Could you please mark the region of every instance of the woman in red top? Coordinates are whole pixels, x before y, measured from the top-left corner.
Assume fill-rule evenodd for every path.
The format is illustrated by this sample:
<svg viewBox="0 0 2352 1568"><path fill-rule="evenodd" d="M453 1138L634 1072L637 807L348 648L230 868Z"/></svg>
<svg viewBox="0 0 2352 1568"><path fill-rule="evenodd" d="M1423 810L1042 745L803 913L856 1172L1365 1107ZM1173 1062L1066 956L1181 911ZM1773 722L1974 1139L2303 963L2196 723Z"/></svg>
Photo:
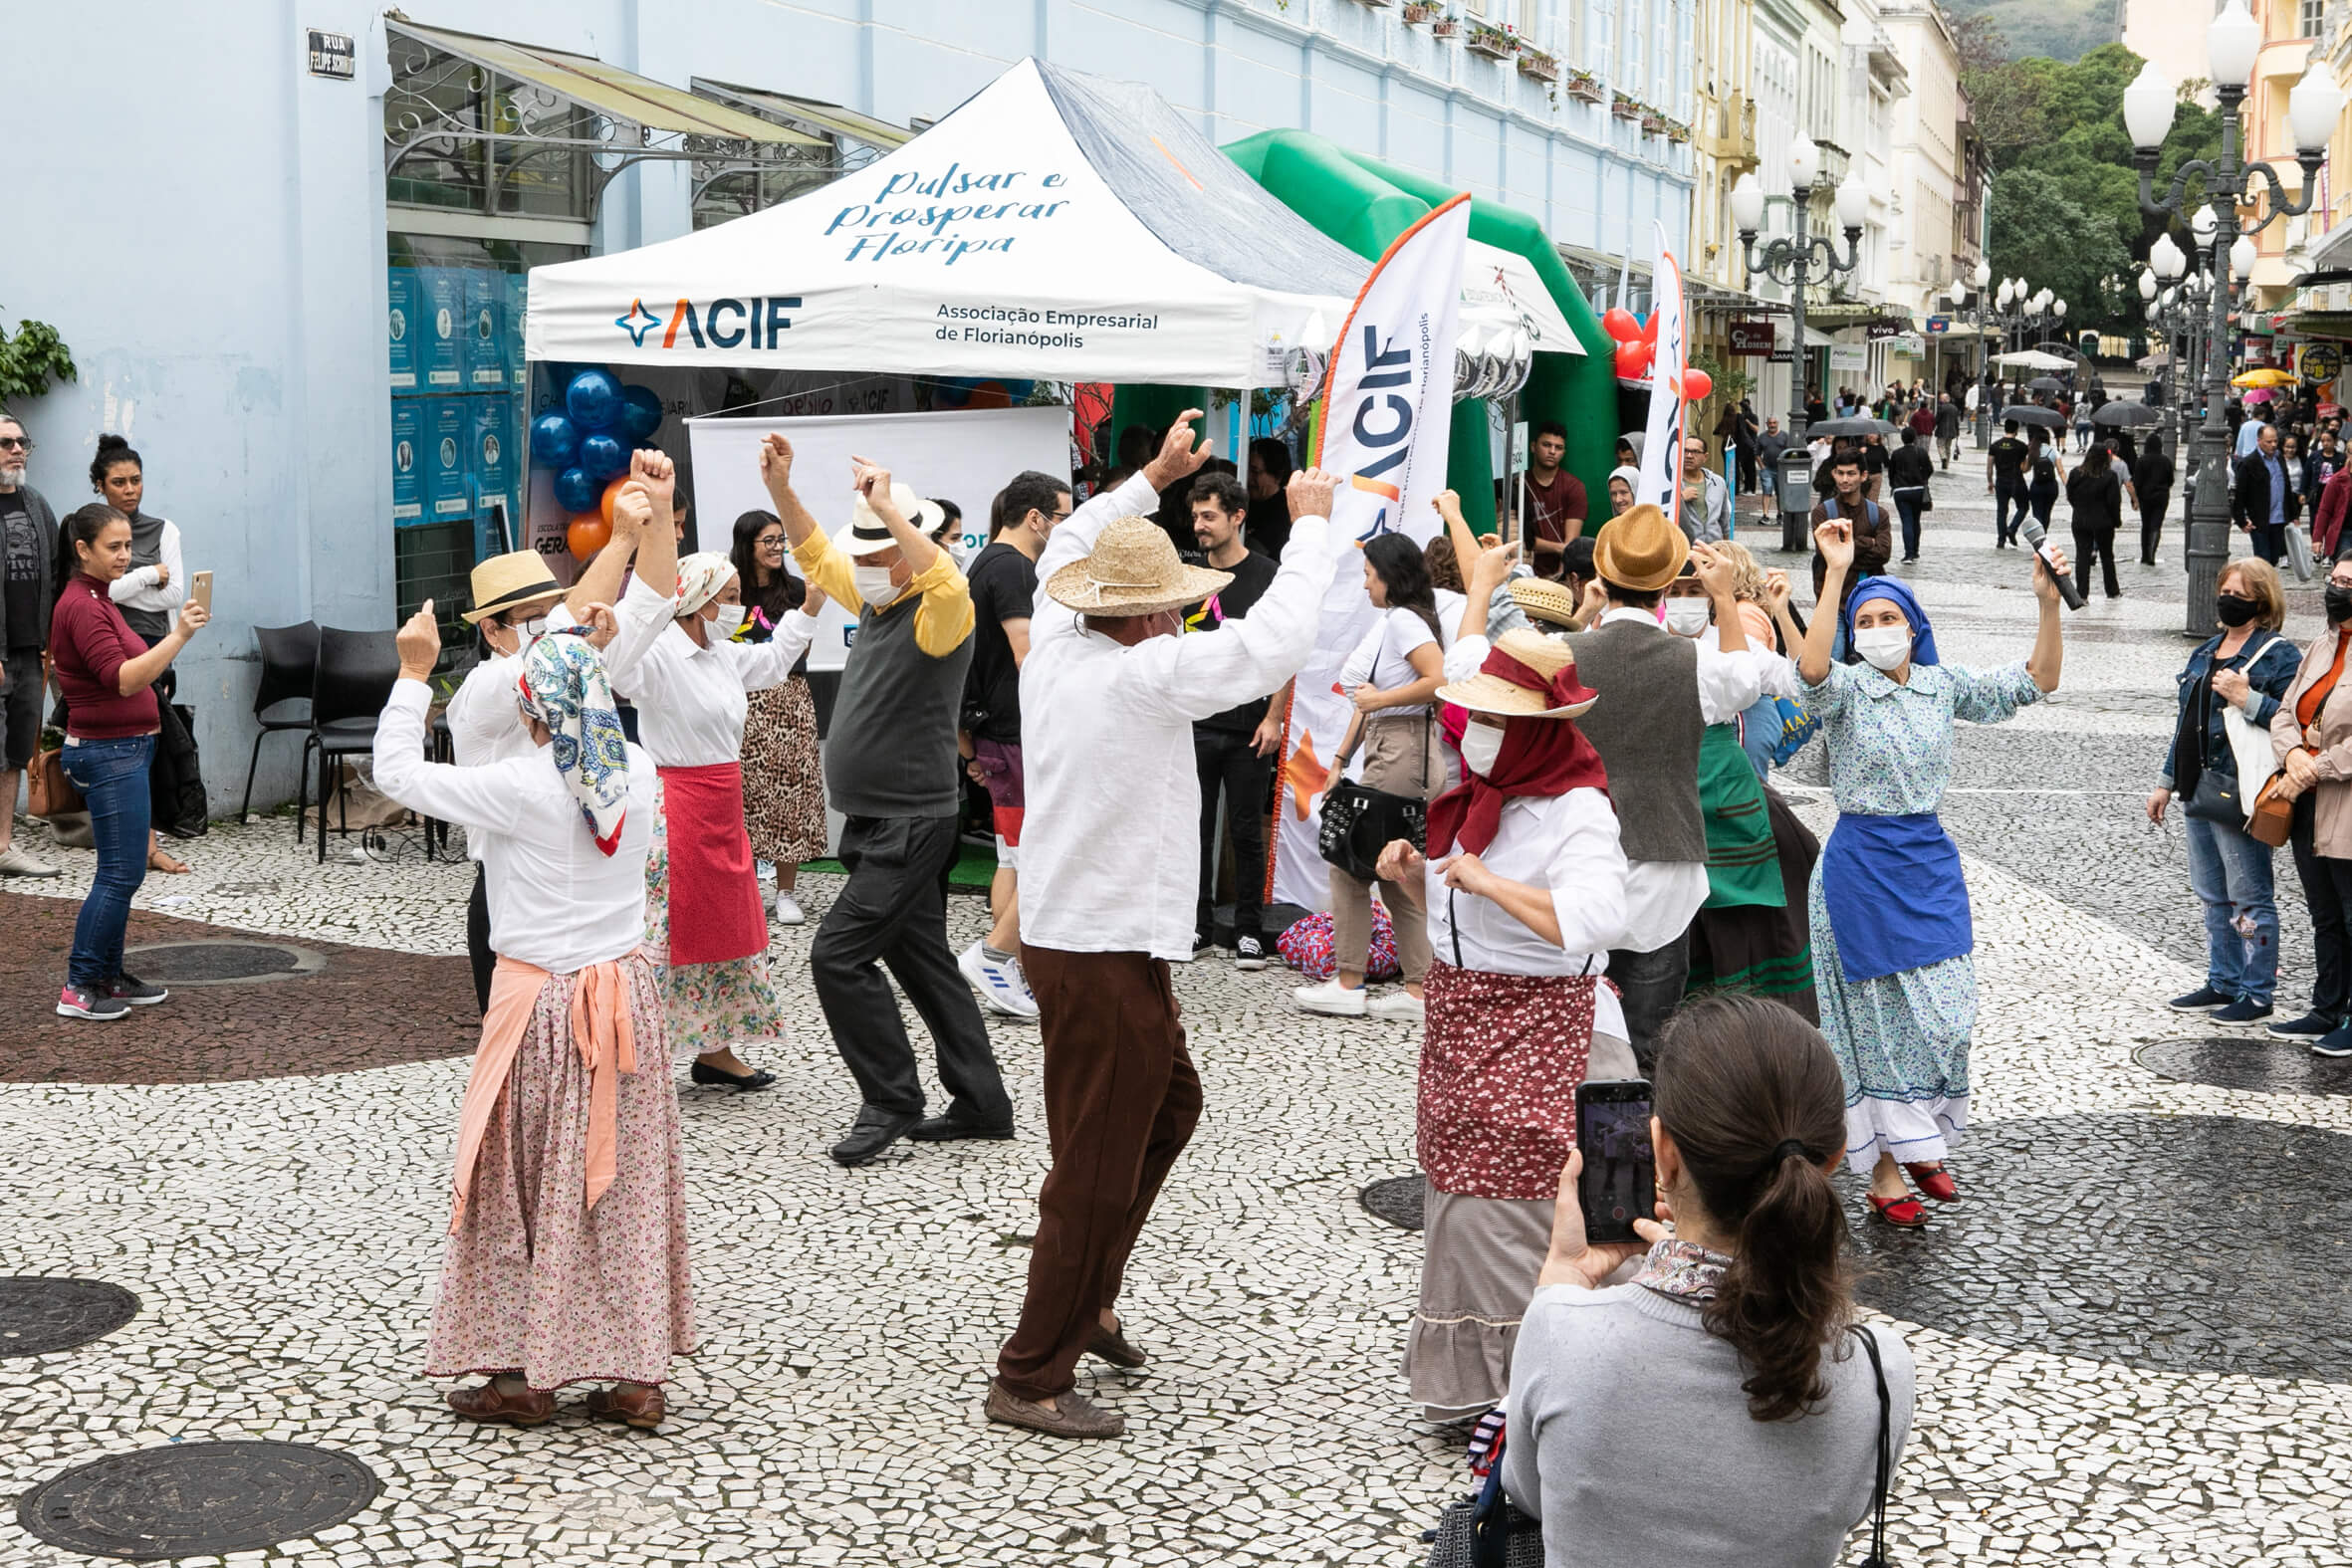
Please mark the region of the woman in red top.
<svg viewBox="0 0 2352 1568"><path fill-rule="evenodd" d="M209 616L191 596L167 635L151 648L128 627L108 586L130 566L132 526L116 508L102 503L83 507L66 520L65 533L75 556L76 572L66 584L53 613L50 644L54 670L69 712L63 771L89 804L98 856L98 868L77 923L67 979L56 1008L62 1016L119 1019L131 1006L165 1001L164 989L143 984L121 970L124 934L130 902L147 869L150 818L148 771L159 721L153 684Z"/></svg>

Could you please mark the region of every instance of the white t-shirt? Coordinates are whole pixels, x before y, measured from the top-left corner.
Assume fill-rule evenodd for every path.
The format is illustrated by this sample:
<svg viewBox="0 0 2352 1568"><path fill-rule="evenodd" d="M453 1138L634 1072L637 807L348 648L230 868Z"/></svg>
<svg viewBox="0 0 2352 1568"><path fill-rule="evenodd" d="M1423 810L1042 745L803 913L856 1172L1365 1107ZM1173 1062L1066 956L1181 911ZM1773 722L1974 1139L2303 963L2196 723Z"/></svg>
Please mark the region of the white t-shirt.
<svg viewBox="0 0 2352 1568"><path fill-rule="evenodd" d="M1356 687L1368 684L1376 690L1391 690L1412 684L1418 677L1409 656L1421 646L1436 645L1437 639L1421 616L1411 608L1393 607L1382 612L1343 664L1341 686L1351 694ZM1381 717L1419 716L1428 712L1427 704L1381 709Z"/></svg>

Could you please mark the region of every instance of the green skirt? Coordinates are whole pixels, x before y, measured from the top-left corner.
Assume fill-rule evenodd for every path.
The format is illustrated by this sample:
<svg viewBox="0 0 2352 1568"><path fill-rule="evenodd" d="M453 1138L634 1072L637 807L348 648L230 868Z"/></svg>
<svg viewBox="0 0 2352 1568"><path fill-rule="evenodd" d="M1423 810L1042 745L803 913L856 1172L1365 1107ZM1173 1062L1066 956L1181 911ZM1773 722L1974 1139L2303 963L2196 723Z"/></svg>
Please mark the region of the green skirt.
<svg viewBox="0 0 2352 1568"><path fill-rule="evenodd" d="M1704 733L1699 760L1699 789L1707 843L1710 893L1703 908L1713 910L1753 906L1779 910L1791 902L1778 870L1772 823L1767 812L1764 789L1740 743L1737 724L1710 725ZM1794 902L1801 908L1803 899L1801 888Z"/></svg>
<svg viewBox="0 0 2352 1568"><path fill-rule="evenodd" d="M1806 896L1819 843L1779 795L1762 786L1774 854L1774 874L1782 895L1777 907L1758 904L1702 908L1691 930L1689 991L1694 995L1709 990L1741 991L1780 1002L1817 1026L1819 1018L1810 943Z"/></svg>

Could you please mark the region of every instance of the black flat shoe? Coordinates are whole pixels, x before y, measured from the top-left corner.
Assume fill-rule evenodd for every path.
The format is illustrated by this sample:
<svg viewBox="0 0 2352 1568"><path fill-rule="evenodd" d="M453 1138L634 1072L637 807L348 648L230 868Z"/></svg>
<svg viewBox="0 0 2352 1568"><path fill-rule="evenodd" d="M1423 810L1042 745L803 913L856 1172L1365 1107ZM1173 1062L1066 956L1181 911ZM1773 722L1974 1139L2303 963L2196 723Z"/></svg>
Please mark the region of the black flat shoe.
<svg viewBox="0 0 2352 1568"><path fill-rule="evenodd" d="M691 1066L690 1079L695 1085L731 1087L746 1092L764 1089L776 1081L773 1073L763 1069L756 1069L746 1074L733 1074L697 1060Z"/></svg>
<svg viewBox="0 0 2352 1568"><path fill-rule="evenodd" d="M1010 1123L993 1126L973 1122L948 1114L922 1119L908 1131L907 1136L917 1141L936 1142L963 1140L1009 1140L1015 1137L1015 1127Z"/></svg>
<svg viewBox="0 0 2352 1568"><path fill-rule="evenodd" d="M887 1112L868 1107L862 1109L849 1135L830 1149L830 1158L841 1167L856 1167L869 1163L893 1144L913 1130L920 1120L919 1116Z"/></svg>

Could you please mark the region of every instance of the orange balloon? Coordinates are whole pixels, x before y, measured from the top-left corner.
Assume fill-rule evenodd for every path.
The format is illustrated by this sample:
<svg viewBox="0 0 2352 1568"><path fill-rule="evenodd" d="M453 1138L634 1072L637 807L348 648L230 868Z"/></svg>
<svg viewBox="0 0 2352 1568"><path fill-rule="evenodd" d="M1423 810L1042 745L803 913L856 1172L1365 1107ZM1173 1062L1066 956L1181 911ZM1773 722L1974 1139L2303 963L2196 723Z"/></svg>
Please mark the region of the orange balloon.
<svg viewBox="0 0 2352 1568"><path fill-rule="evenodd" d="M608 530L614 519L615 504L619 494L629 481L629 476L624 473L608 482L603 491L599 505L602 522Z"/></svg>
<svg viewBox="0 0 2352 1568"><path fill-rule="evenodd" d="M585 562L601 550L611 537L611 526L603 519L592 513L583 513L572 518L567 528L567 542L570 552L577 560Z"/></svg>

